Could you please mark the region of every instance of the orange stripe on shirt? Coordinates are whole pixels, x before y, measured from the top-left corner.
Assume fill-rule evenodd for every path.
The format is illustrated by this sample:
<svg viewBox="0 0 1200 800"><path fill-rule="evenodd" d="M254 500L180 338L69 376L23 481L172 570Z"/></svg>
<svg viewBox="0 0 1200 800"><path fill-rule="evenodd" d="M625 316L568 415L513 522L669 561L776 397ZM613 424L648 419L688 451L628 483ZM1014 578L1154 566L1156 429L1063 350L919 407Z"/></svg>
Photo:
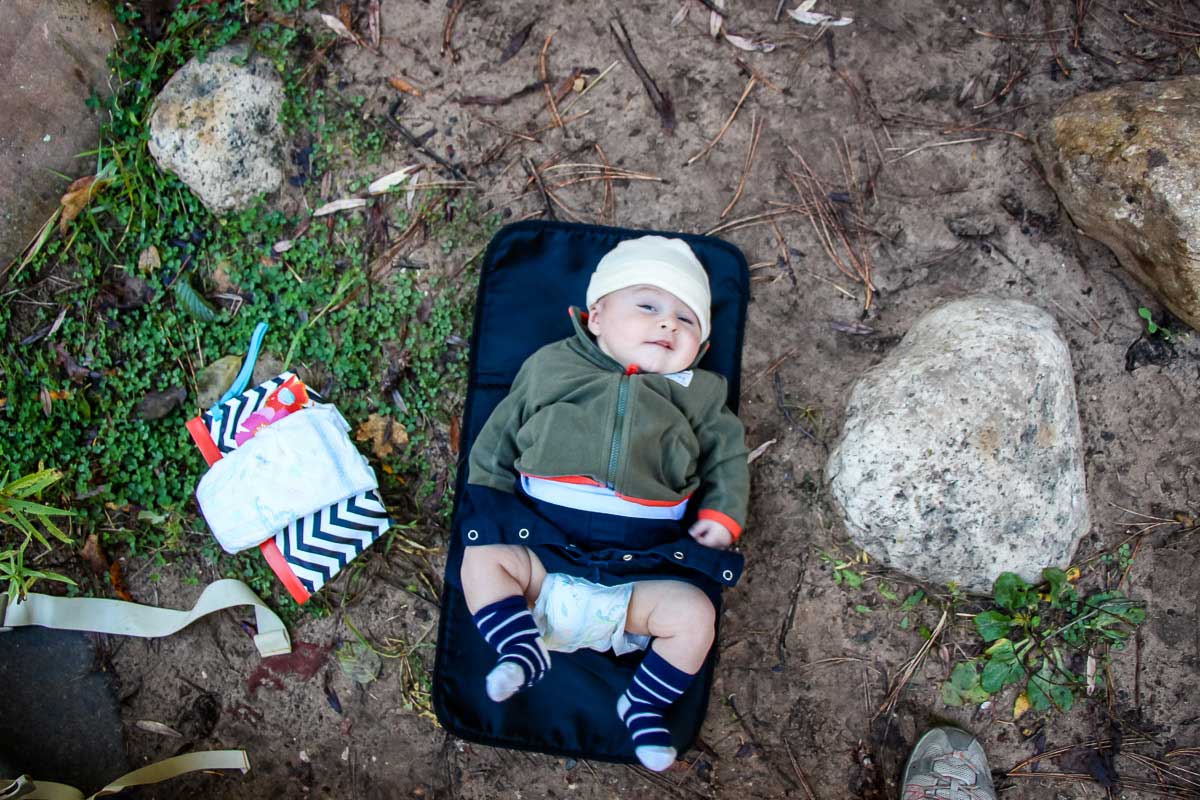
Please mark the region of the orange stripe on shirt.
<svg viewBox="0 0 1200 800"><path fill-rule="evenodd" d="M525 477L536 479L579 485L587 485L601 487L603 484L589 477L580 475L570 476L543 476L526 473L520 473Z"/></svg>
<svg viewBox="0 0 1200 800"><path fill-rule="evenodd" d="M736 542L742 533L742 527L737 522L727 515L714 509L702 509L698 514L698 519L705 519L714 521L720 523L729 530L732 535L734 541Z"/></svg>
<svg viewBox="0 0 1200 800"><path fill-rule="evenodd" d="M525 477L569 484L603 487L603 484L589 477L577 475L573 476L541 476L528 473L520 473ZM689 499L690 495L677 500L654 500L638 498L614 492L615 496L623 500L641 505L660 507L671 507L680 505Z"/></svg>

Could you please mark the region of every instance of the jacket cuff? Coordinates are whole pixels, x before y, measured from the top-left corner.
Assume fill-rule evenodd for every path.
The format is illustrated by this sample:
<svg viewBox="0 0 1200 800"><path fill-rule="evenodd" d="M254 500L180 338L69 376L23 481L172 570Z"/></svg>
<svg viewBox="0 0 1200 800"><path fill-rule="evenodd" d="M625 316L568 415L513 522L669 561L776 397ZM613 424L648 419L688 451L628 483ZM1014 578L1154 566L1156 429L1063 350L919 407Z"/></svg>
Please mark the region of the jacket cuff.
<svg viewBox="0 0 1200 800"><path fill-rule="evenodd" d="M698 519L705 519L715 521L726 527L732 535L734 542L738 540L742 532L742 526L737 523L734 519L723 513L714 509L701 509L698 514Z"/></svg>

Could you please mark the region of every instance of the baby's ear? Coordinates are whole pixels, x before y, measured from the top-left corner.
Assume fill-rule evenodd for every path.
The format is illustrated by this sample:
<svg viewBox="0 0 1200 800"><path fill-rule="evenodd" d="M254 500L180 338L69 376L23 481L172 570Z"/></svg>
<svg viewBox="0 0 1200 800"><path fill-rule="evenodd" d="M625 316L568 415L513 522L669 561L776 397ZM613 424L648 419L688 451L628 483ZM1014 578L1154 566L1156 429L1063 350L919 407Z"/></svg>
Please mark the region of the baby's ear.
<svg viewBox="0 0 1200 800"><path fill-rule="evenodd" d="M587 329L596 336L601 331L598 324L600 313L602 309L602 302L598 301L589 307L586 319Z"/></svg>

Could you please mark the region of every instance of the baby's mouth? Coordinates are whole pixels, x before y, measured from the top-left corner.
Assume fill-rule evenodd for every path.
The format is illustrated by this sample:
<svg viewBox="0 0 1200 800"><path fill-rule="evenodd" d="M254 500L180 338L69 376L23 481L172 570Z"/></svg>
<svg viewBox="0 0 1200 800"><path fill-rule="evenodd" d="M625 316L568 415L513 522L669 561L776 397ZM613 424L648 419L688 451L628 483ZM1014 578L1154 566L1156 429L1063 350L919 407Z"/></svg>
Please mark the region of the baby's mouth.
<svg viewBox="0 0 1200 800"><path fill-rule="evenodd" d="M673 350L671 343L665 340L654 340L647 343L659 346L669 350Z"/></svg>

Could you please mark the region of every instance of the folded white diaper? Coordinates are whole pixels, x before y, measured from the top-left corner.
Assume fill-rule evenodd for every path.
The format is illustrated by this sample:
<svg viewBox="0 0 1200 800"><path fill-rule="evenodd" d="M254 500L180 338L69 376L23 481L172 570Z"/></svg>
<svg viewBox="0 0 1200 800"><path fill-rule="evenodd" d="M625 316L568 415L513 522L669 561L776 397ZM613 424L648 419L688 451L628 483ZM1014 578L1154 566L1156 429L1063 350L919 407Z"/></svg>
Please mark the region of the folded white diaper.
<svg viewBox="0 0 1200 800"><path fill-rule="evenodd" d="M291 414L259 430L255 436L213 464L197 486L197 497L202 513L223 549L231 554L258 545L294 521L378 486L374 472L346 434L351 428L333 405L319 404Z"/></svg>
<svg viewBox="0 0 1200 800"><path fill-rule="evenodd" d="M651 640L648 636L627 633L625 629L627 612L634 584L605 586L565 574L553 573L546 576L533 610L534 620L541 633L547 649L560 652L573 652L580 649L588 648L603 652L611 649L618 655L645 649Z"/></svg>

